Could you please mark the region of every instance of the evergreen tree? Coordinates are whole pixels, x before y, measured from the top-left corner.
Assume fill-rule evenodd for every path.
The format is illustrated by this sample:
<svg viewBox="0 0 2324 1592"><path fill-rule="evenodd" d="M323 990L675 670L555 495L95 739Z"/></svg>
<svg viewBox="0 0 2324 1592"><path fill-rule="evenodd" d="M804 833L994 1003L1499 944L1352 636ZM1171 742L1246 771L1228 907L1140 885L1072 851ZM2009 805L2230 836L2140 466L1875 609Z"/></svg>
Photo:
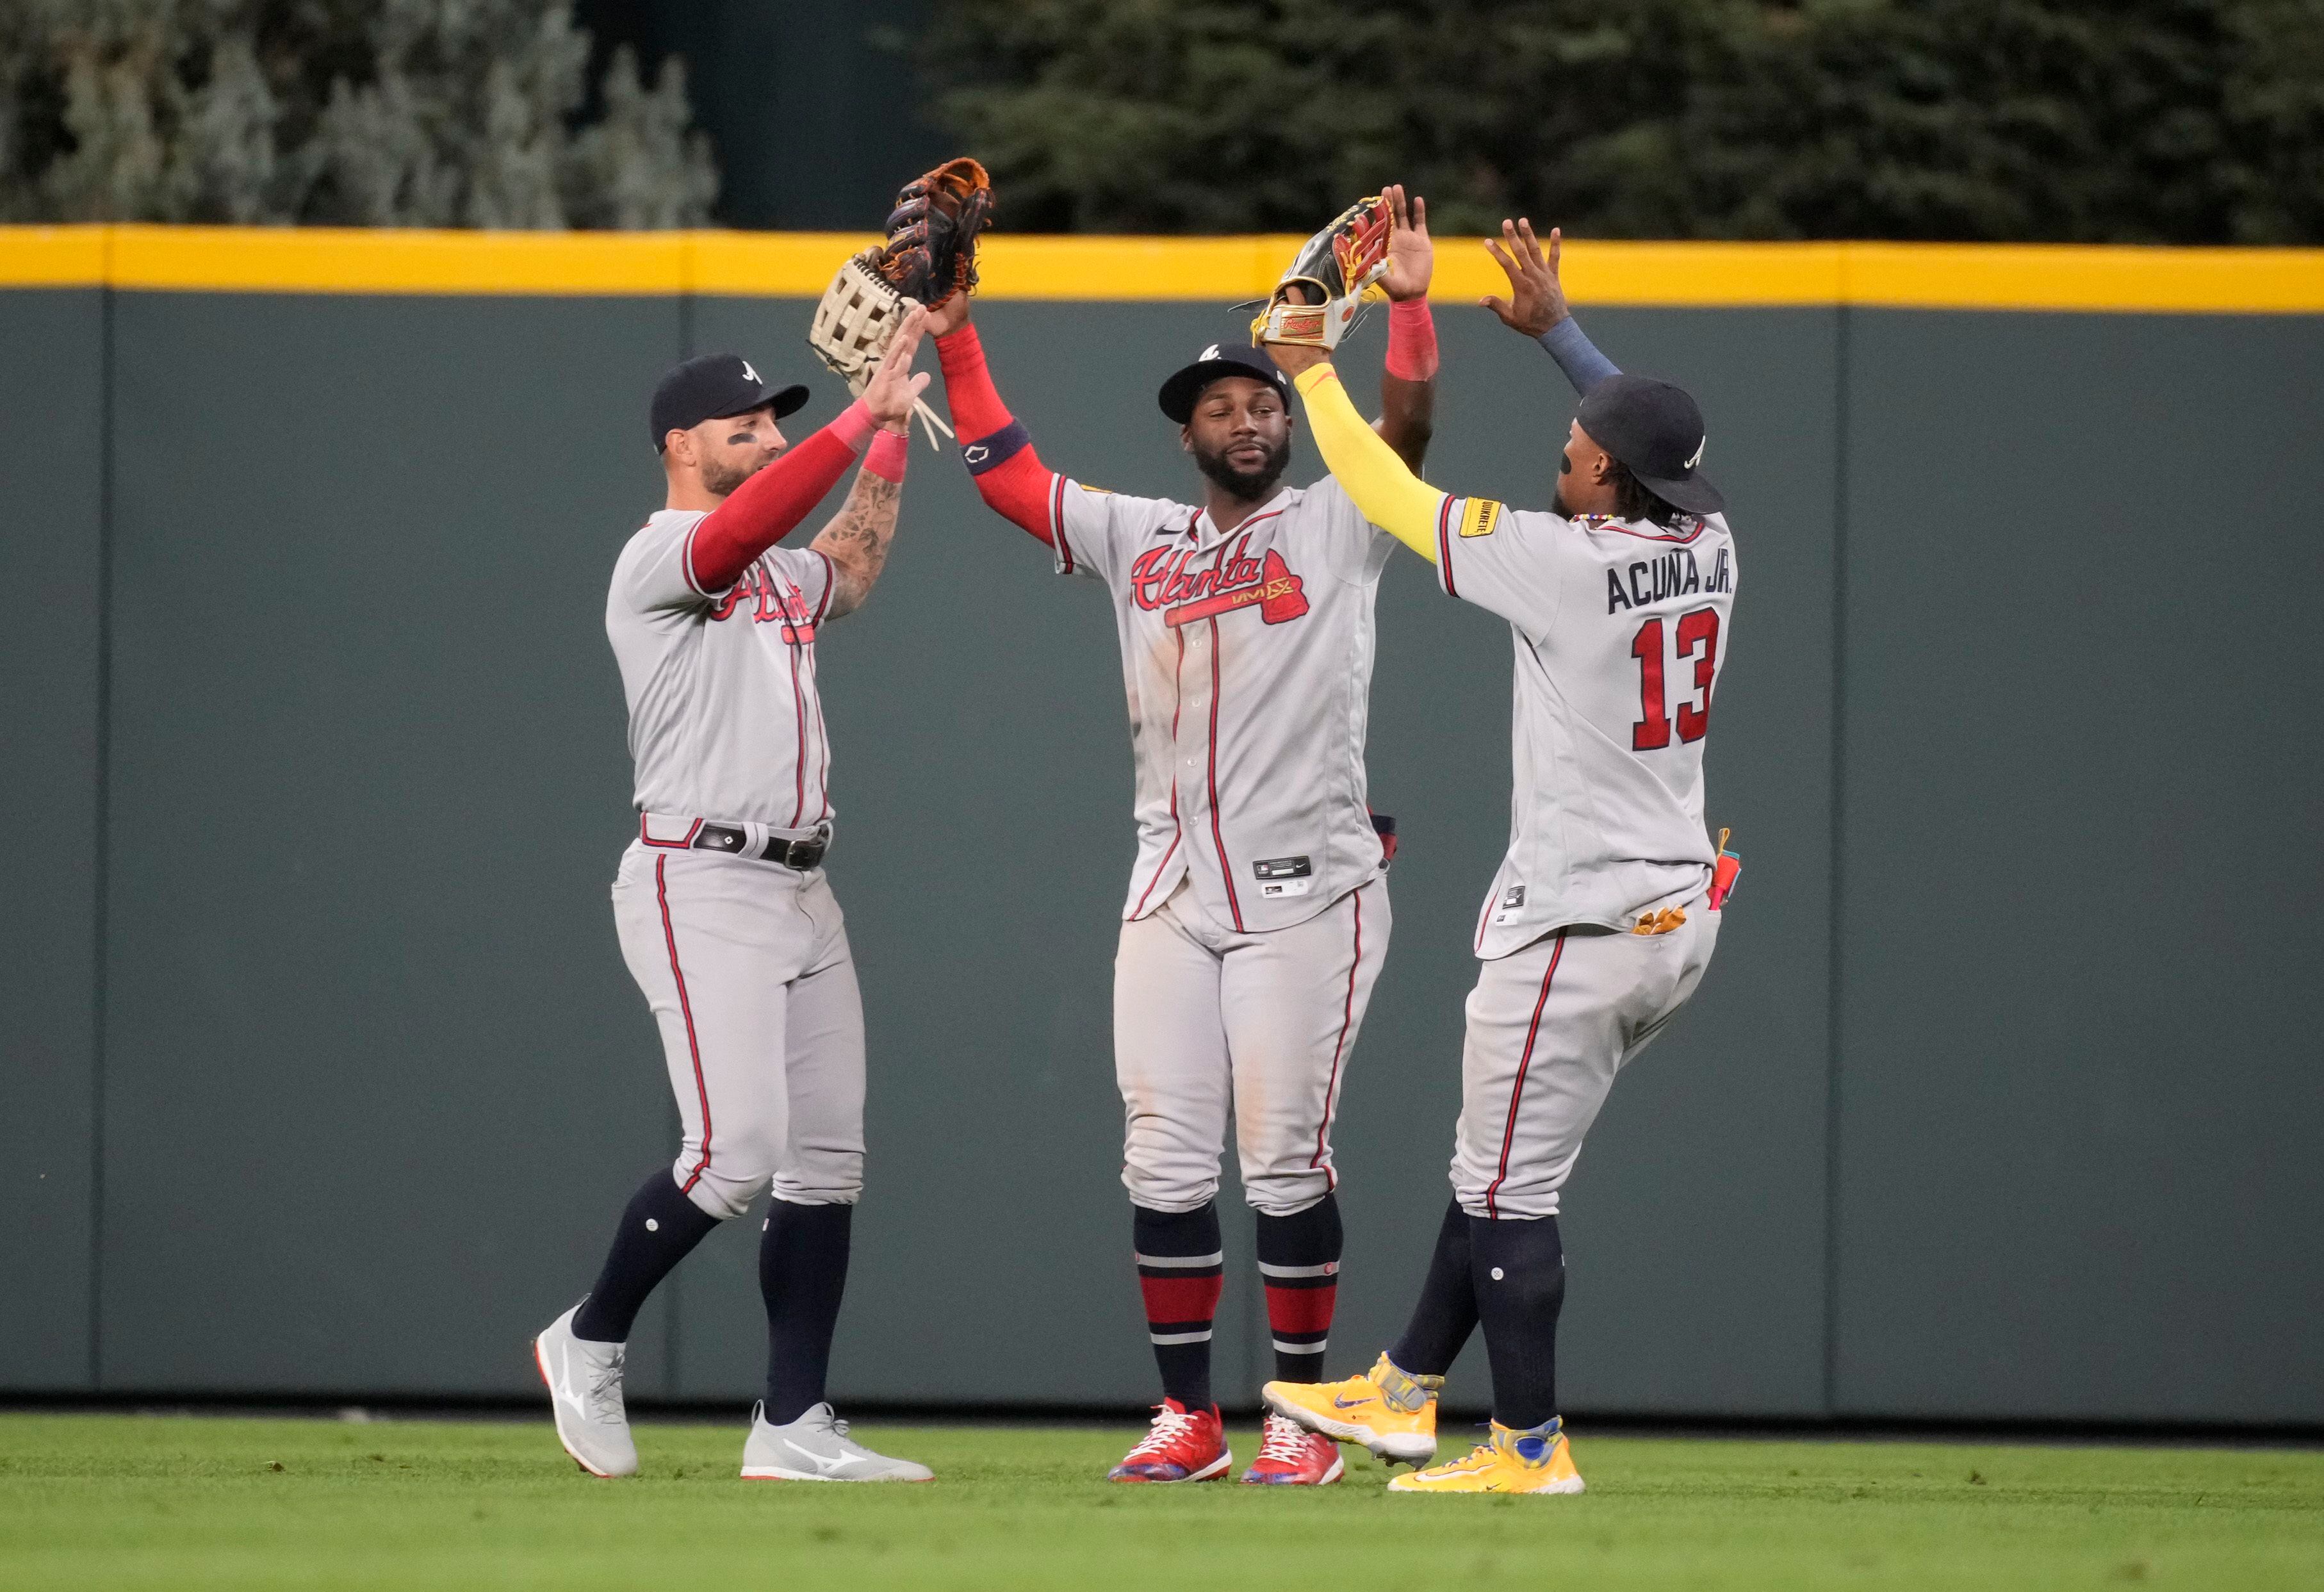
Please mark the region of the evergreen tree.
<svg viewBox="0 0 2324 1592"><path fill-rule="evenodd" d="M1032 230L1306 231L1356 194L1400 180L1425 193L1441 228L1476 232L1517 211L1600 236L1847 237L2246 243L2324 241L2324 0L950 0L921 48L942 118L983 156L1008 195L1010 225Z"/></svg>
<svg viewBox="0 0 2324 1592"><path fill-rule="evenodd" d="M692 129L681 65L673 58L649 85L629 50L615 51L598 85L603 112L585 122L590 44L566 0L8 0L0 9L0 220L120 220L546 228L684 227L705 222L718 185L706 140Z"/></svg>

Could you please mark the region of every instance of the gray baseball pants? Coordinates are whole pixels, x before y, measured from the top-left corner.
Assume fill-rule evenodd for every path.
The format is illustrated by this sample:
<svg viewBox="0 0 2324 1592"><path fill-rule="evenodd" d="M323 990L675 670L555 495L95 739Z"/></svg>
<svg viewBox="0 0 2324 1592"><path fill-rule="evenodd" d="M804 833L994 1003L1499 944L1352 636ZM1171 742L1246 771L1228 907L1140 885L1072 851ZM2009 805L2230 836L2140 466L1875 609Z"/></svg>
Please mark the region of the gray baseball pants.
<svg viewBox="0 0 2324 1592"><path fill-rule="evenodd" d="M741 1215L761 1191L797 1205L853 1204L862 1180L865 1051L861 997L841 911L821 869L800 871L758 859L632 843L611 891L623 958L657 1018L684 1136L672 1175L694 1205L721 1219Z"/></svg>
<svg viewBox="0 0 2324 1592"><path fill-rule="evenodd" d="M1560 1192L1619 1070L1644 1050L1694 993L1711 958L1720 917L1700 898L1685 905L1686 922L1665 934L1640 935L1581 925L1557 930L1505 958L1485 962L1467 1004L1462 1069L1463 1101L1449 1175L1458 1203L1471 1216L1530 1218L1557 1215Z"/></svg>
<svg viewBox="0 0 2324 1592"><path fill-rule="evenodd" d="M1209 922L1183 885L1160 910L1122 925L1115 969L1114 1021L1117 1073L1126 1119L1123 1182L1136 1205L1166 1213L1193 1210L1216 1197L1226 1128L1231 1115L1245 1197L1257 1210L1270 1216L1291 1216L1317 1203L1336 1185L1329 1129L1389 934L1391 917L1385 879L1374 879L1300 925L1259 933L1236 933Z"/></svg>

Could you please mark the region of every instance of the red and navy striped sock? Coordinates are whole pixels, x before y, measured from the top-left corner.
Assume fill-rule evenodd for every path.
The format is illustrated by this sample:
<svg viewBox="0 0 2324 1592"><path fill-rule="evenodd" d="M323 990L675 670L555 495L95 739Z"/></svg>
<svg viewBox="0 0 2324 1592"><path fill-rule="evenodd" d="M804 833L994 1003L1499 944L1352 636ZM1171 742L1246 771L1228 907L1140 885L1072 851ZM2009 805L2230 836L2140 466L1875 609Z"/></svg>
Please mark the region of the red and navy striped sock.
<svg viewBox="0 0 2324 1592"><path fill-rule="evenodd" d="M1328 1193L1315 1205L1288 1217L1257 1215L1257 1247L1275 1354L1277 1380L1307 1383L1319 1382L1334 1309L1344 1234L1334 1195Z"/></svg>
<svg viewBox="0 0 2324 1592"><path fill-rule="evenodd" d="M1133 1206L1134 1254L1149 1333L1166 1394L1190 1411L1209 1410L1214 1403L1210 1380L1213 1324L1222 1285L1222 1240L1214 1200L1186 1213L1167 1213Z"/></svg>

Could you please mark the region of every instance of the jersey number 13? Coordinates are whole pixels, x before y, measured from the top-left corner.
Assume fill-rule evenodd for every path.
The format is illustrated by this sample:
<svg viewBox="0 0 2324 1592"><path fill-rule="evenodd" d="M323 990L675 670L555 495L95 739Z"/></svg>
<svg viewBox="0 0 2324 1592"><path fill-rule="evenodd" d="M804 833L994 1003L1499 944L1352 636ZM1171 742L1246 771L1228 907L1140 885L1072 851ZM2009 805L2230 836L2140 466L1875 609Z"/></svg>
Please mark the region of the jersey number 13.
<svg viewBox="0 0 2324 1592"><path fill-rule="evenodd" d="M1680 664L1693 655L1693 699L1680 702L1675 715L1678 737L1683 744L1698 741L1707 734L1712 685L1715 673L1720 623L1716 609L1706 606L1682 615L1675 623L1675 656ZM1629 650L1640 665L1641 718L1633 726L1633 749L1638 751L1667 748L1671 744L1673 725L1665 705L1665 620L1657 616L1643 622Z"/></svg>

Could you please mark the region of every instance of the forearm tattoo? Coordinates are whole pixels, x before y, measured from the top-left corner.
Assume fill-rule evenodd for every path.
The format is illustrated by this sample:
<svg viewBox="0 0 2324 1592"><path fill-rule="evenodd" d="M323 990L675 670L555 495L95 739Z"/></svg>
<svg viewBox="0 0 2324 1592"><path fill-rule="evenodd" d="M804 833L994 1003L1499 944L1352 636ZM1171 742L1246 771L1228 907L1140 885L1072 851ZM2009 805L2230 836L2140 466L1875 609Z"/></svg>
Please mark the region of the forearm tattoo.
<svg viewBox="0 0 2324 1592"><path fill-rule="evenodd" d="M862 468L842 509L818 535L812 546L833 560L835 586L829 612L834 619L861 606L882 570L897 522L902 484Z"/></svg>

